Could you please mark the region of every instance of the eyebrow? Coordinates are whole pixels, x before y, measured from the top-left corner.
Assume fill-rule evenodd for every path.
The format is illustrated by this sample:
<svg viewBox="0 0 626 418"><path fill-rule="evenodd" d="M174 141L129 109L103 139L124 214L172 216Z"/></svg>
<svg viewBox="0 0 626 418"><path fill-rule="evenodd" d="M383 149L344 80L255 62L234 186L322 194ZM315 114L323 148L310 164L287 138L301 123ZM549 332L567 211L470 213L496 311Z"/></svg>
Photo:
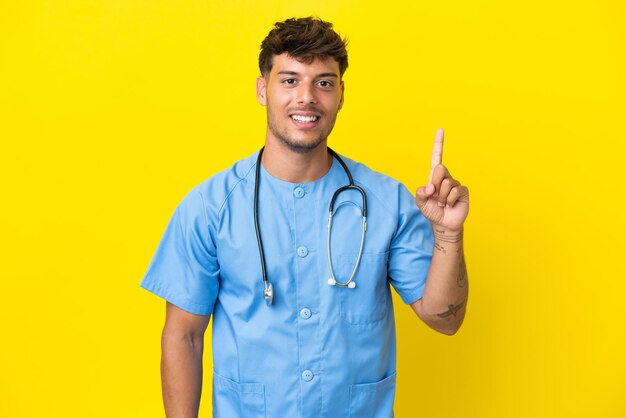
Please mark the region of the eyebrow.
<svg viewBox="0 0 626 418"><path fill-rule="evenodd" d="M336 73L328 72L327 73L323 73L316 75L316 79L322 77L327 78L331 77L338 78L338 76ZM295 76L300 74L299 73L294 71L283 70L276 73L279 75L291 75Z"/></svg>

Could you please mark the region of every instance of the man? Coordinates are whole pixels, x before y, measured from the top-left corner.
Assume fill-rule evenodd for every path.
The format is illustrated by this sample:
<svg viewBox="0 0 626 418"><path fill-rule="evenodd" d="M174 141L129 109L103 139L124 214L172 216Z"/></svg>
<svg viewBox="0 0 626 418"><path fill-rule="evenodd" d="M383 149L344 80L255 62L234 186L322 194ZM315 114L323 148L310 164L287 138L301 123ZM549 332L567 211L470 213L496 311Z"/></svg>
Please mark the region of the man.
<svg viewBox="0 0 626 418"><path fill-rule="evenodd" d="M168 418L197 417L201 392L203 335L213 314L213 412L215 417L392 417L395 388L395 331L390 284L428 326L448 335L456 332L464 318L468 287L462 247L463 224L468 212L468 189L452 178L441 162L443 131L436 134L429 185L419 188L415 198L399 183L356 162L336 156L327 147L327 140L344 100L343 74L348 65L345 43L332 29L331 24L311 17L278 22L263 42L259 60L261 75L257 81L257 99L267 110L267 127L264 149L194 188L177 207L141 286L168 300L162 339L162 378L165 409ZM353 186L332 197L337 190L353 182Z"/></svg>

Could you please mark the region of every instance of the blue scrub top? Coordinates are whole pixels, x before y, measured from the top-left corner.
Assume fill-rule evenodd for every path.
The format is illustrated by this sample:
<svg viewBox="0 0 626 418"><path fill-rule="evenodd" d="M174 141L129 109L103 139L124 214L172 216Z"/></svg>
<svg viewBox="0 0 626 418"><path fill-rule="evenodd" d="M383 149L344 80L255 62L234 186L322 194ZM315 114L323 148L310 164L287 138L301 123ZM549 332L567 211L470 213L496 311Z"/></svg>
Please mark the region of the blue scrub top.
<svg viewBox="0 0 626 418"><path fill-rule="evenodd" d="M422 298L433 247L432 227L416 206L414 198L402 184L344 157L355 181L367 192L368 220L363 255L355 277L356 289L328 286L327 228L329 204L335 190L349 183L346 173L336 159L327 174L317 181L301 184L289 183L273 177L262 167L259 194L259 222L264 247L268 278L274 288L274 304L268 308L263 296L264 287L254 224L255 153L196 187L183 199L173 214L141 286L188 312L213 316L213 417L329 417L392 417L396 375L396 346L391 284L407 304ZM335 276L340 283L348 280L357 259L361 236L361 195L355 191L345 191L337 199L331 239L332 259Z"/></svg>

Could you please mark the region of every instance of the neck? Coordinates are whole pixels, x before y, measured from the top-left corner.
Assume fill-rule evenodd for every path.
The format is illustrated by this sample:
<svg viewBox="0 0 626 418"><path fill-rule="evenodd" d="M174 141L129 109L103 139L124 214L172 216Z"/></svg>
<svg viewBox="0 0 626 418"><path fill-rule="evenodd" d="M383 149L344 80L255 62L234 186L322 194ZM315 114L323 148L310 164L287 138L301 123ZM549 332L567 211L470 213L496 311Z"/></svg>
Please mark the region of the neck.
<svg viewBox="0 0 626 418"><path fill-rule="evenodd" d="M291 150L272 141L266 141L265 147L262 157L262 166L274 177L287 182L296 183L305 183L315 181L324 176L329 170L332 165L332 156L327 150L326 140L317 147L309 152L305 153L298 153Z"/></svg>

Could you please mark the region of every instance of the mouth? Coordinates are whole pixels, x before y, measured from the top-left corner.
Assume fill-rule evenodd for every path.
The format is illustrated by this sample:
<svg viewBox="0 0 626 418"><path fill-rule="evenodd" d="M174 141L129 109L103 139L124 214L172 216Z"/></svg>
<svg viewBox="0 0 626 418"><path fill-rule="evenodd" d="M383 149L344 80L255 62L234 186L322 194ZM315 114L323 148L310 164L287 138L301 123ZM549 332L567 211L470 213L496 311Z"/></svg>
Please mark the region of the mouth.
<svg viewBox="0 0 626 418"><path fill-rule="evenodd" d="M321 115L317 112L308 111L304 111L300 110L290 114L289 118L296 128L305 130L310 129L314 129L319 123L321 119Z"/></svg>
<svg viewBox="0 0 626 418"><path fill-rule="evenodd" d="M302 115L294 114L289 116L291 119L297 122L304 123L311 123L316 122L319 120L319 116L313 115Z"/></svg>

